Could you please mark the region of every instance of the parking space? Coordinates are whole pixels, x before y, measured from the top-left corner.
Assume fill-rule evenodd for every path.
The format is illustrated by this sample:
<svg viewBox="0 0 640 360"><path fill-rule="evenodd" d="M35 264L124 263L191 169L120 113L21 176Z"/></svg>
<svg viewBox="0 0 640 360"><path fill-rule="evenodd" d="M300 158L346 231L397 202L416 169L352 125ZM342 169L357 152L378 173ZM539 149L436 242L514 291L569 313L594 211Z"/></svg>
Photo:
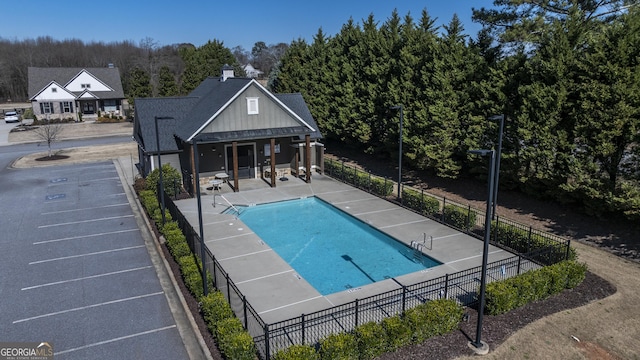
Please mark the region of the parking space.
<svg viewBox="0 0 640 360"><path fill-rule="evenodd" d="M90 359L142 358L185 359L189 357L157 274L116 169L112 162L7 172L4 183L11 181L12 188L2 192L1 246L0 263L0 341L46 341L53 344L56 359Z"/></svg>

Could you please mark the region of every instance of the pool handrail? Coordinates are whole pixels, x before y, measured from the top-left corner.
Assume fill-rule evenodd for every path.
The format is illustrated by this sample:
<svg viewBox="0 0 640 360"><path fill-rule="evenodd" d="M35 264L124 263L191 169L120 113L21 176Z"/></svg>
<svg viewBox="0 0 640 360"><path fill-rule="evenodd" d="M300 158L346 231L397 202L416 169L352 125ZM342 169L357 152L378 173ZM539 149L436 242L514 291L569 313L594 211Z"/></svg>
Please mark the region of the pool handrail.
<svg viewBox="0 0 640 360"><path fill-rule="evenodd" d="M230 202L221 194L216 194L214 193L213 205L215 209L216 203L216 195L220 196L236 213L238 217L240 214L240 212L238 208L237 208Z"/></svg>

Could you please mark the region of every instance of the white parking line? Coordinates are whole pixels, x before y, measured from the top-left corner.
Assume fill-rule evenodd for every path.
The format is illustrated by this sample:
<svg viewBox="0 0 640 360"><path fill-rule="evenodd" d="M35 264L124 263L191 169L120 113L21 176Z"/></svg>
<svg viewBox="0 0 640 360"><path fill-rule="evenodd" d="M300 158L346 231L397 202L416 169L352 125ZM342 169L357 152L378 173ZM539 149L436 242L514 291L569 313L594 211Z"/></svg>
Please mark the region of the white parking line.
<svg viewBox="0 0 640 360"><path fill-rule="evenodd" d="M73 212L84 211L99 209L114 207L125 206L130 206L130 204L128 203L120 203L118 204L108 205L95 207L66 210L47 212L41 213L41 215L47 215L65 213Z"/></svg>
<svg viewBox="0 0 640 360"><path fill-rule="evenodd" d="M56 239L48 240L44 241L34 242L33 245L37 245L50 243L57 242L72 240L81 239L92 237L96 237L115 234L122 233L140 231L138 227L134 229L121 230L117 231L100 233L85 235L71 237Z"/></svg>
<svg viewBox="0 0 640 360"><path fill-rule="evenodd" d="M61 351L55 351L55 355L59 355L89 348L102 345L111 343L136 337L140 336L154 333L174 328L176 328L176 324L160 328L146 331L138 333L107 340L90 344L75 348L73 348Z"/></svg>
<svg viewBox="0 0 640 360"><path fill-rule="evenodd" d="M56 261L82 257L102 254L114 252L129 250L146 247L144 246L146 245L138 245L140 246L135 246L115 249L96 252L84 254L62 257L50 259L42 260L31 262L28 264L31 265Z"/></svg>
<svg viewBox="0 0 640 360"><path fill-rule="evenodd" d="M80 307L59 311L50 313L27 318L14 321L13 320L13 324L25 322L42 318L54 316L67 313L89 309L128 301L141 299L145 298L164 294L164 292L157 292L154 293L136 296L127 298L119 299L101 303Z"/></svg>
<svg viewBox="0 0 640 360"><path fill-rule="evenodd" d="M68 283L85 280L120 274L136 271L148 269L153 266L145 266L136 268L117 271L101 274L72 279L54 282L22 288L22 291L26 290L30 290L44 287L63 284Z"/></svg>
<svg viewBox="0 0 640 360"><path fill-rule="evenodd" d="M87 220L62 223L38 226L38 228L44 228L60 226L70 225L100 221L117 219L121 218L125 218L134 217L134 215L122 215L124 216L119 216L109 217L94 219Z"/></svg>

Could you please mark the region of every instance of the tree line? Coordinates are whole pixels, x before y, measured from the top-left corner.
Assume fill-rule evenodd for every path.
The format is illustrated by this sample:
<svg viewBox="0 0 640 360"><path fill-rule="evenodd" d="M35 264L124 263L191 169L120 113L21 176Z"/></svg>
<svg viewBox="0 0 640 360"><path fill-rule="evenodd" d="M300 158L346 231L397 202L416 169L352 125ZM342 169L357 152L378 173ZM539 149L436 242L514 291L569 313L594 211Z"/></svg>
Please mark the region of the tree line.
<svg viewBox="0 0 640 360"><path fill-rule="evenodd" d="M572 205L598 216L621 216L631 219L640 219L640 146L640 11L636 1L533 1L499 0L493 9L474 9L474 19L484 25L474 40L466 36L460 21L455 15L448 24L439 29L425 8L416 22L409 13L401 19L396 10L381 24L371 15L360 23L349 20L335 36L327 36L320 28L310 43L300 39L293 42L271 75L268 85L276 92L301 92L327 139L355 145L373 156L398 159L399 115L393 106L402 105L404 114L403 161L412 168L429 170L444 178L473 177L487 179L487 161L469 154L468 150L495 148L498 138L498 125L487 120L491 115L506 114L500 178L501 189L517 189L532 195Z"/></svg>
<svg viewBox="0 0 640 360"><path fill-rule="evenodd" d="M250 63L268 74L289 46L283 43L267 45L261 41L256 42L250 53L239 45L229 50L221 41L212 40L198 47L188 43L161 46L153 39L148 37L141 40L137 44L131 41L125 41L108 43L98 42L85 43L77 39L58 40L46 36L35 39L15 40L0 38L0 102L22 102L28 99L28 67L106 67L111 63L119 69L125 93L130 100L139 97L186 95L208 76L219 76L222 66L226 64L233 65L238 76L244 75L243 65Z"/></svg>

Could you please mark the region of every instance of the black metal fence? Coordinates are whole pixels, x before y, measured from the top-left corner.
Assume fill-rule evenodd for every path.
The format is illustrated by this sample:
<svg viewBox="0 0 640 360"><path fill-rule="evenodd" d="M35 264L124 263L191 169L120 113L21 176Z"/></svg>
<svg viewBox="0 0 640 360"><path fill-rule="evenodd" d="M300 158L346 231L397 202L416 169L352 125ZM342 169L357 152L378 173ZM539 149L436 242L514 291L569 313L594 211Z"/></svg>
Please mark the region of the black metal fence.
<svg viewBox="0 0 640 360"><path fill-rule="evenodd" d="M330 334L354 330L356 326L372 321L379 321L398 314L427 301L442 298L454 299L464 306L474 305L477 301L476 296L480 283L482 267L477 267L415 284L404 285L400 288L309 314L270 324L266 324L229 277L209 249L205 248L205 264L210 281L217 290L223 293L234 312L254 339L260 359L268 359L277 351L296 344L314 344ZM515 276L527 271L570 258L572 254L569 241L505 219L495 218L493 226L492 241L494 245L509 249L519 255L488 264L487 270L488 282ZM412 189L402 188L402 206L480 238L483 236L484 212L465 206ZM389 196L396 184L390 180L379 178L341 163L338 180L352 184L379 196ZM199 257L201 253L201 241L198 234L170 198L165 196L167 208L182 230L193 253ZM329 161L327 175L335 176L337 166Z"/></svg>

